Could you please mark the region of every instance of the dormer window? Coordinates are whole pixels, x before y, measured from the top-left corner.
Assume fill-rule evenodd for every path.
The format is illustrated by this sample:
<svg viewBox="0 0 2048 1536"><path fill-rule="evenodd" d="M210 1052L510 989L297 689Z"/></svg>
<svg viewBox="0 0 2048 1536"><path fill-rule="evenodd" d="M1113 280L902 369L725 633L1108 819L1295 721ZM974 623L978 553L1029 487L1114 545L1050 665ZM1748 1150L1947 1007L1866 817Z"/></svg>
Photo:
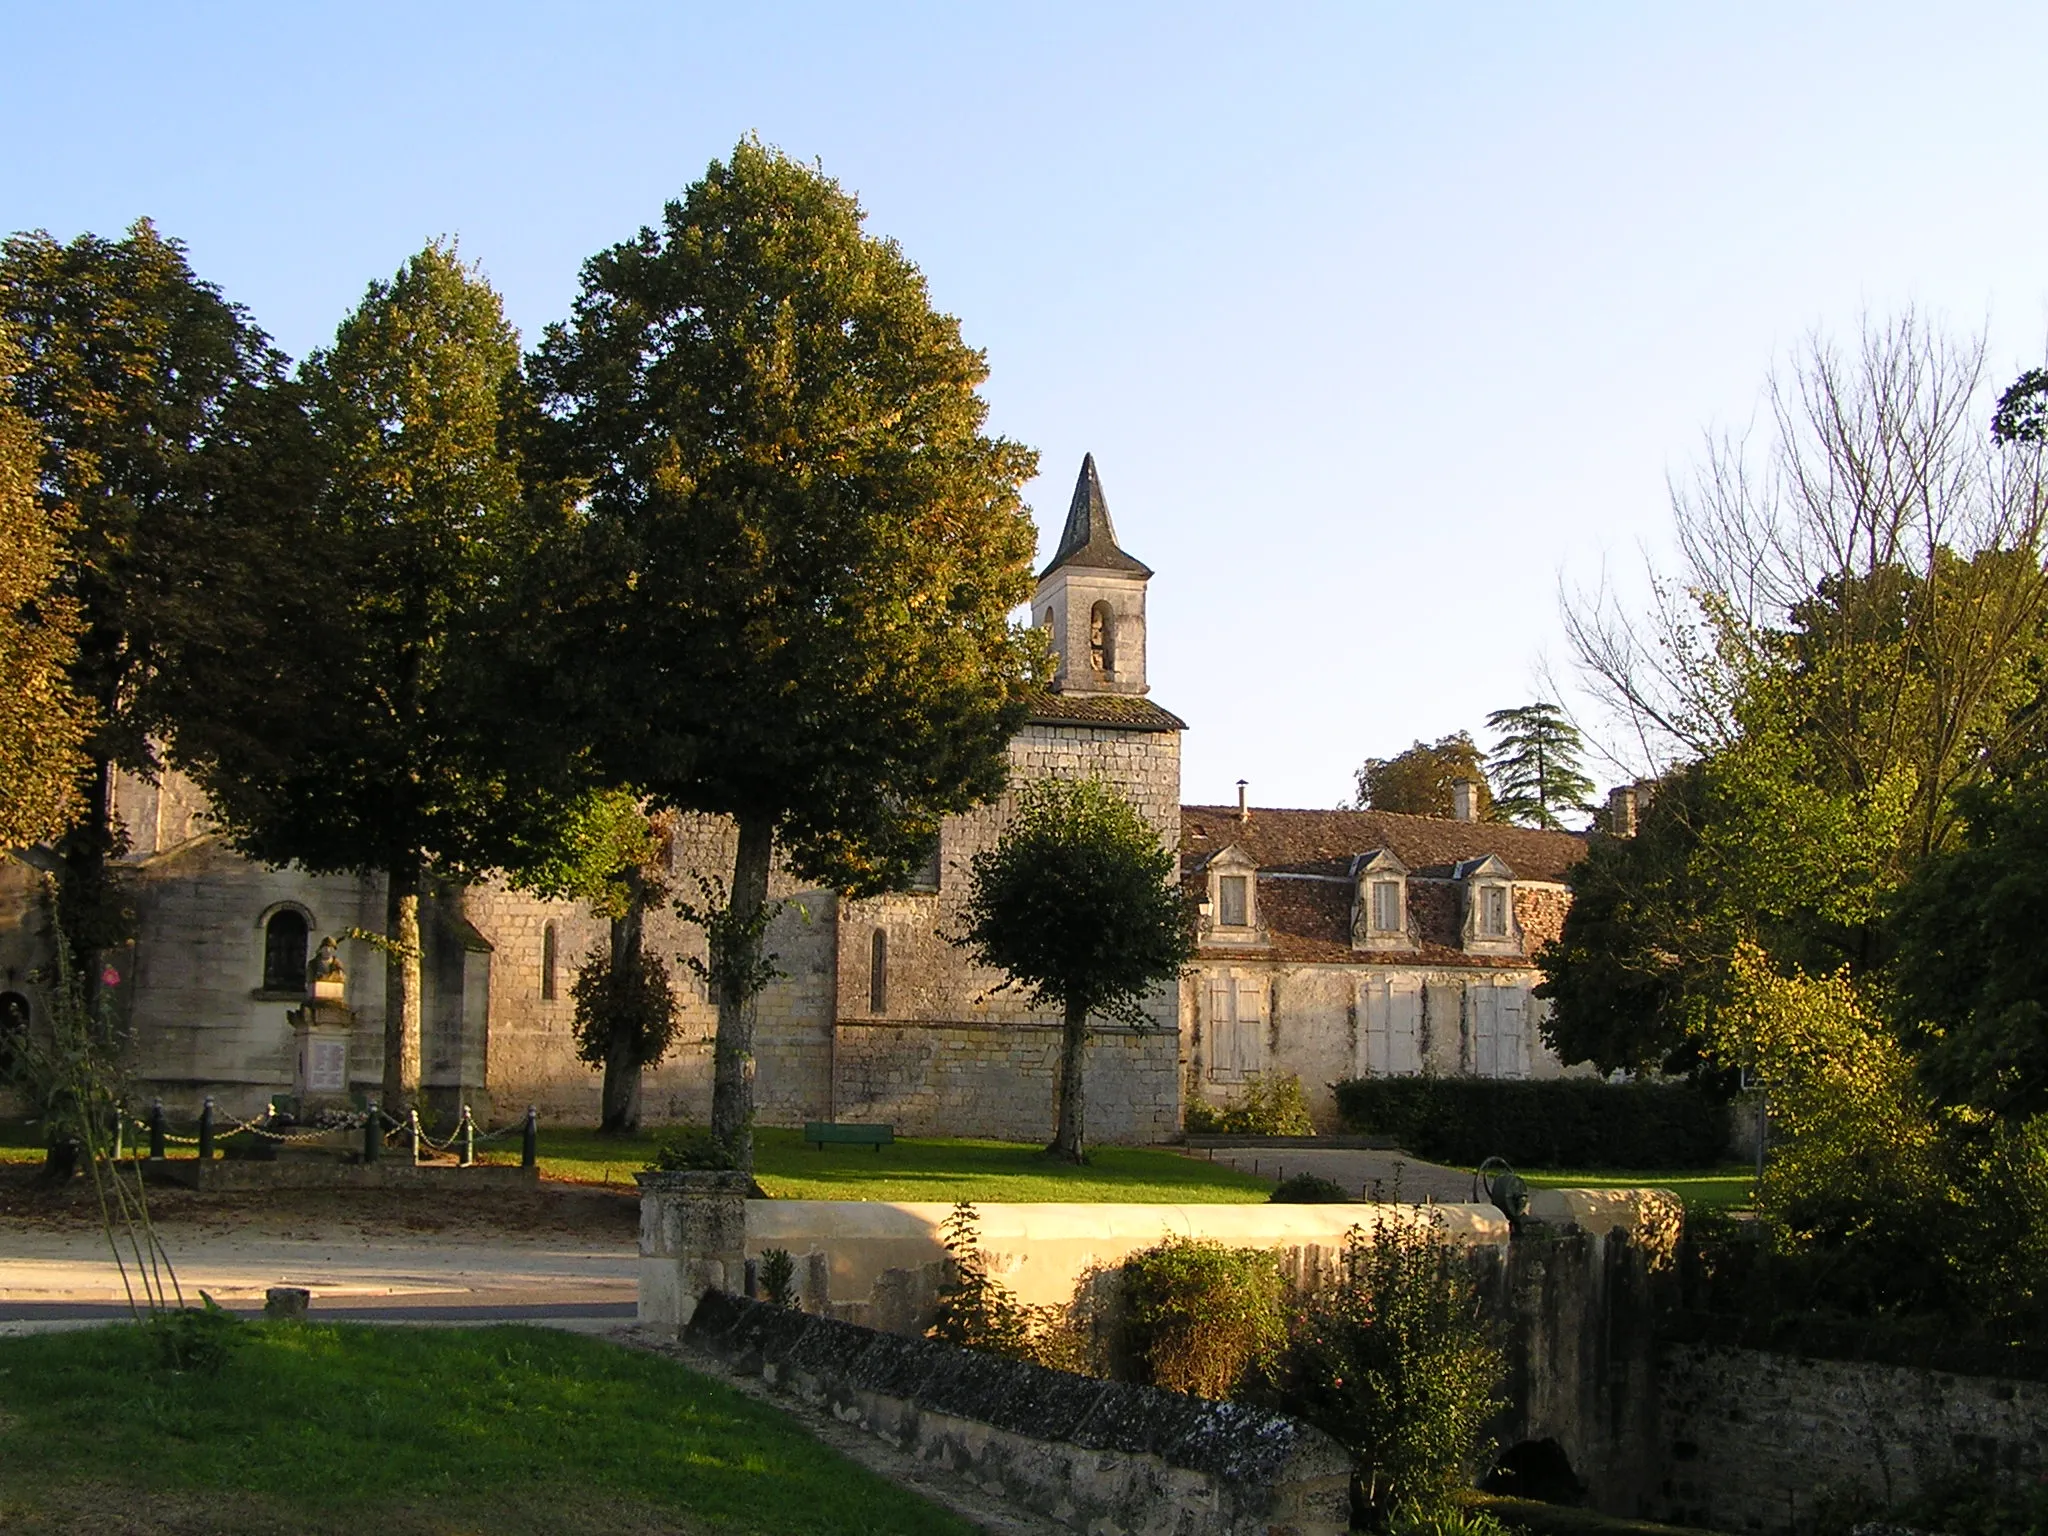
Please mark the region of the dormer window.
<svg viewBox="0 0 2048 1536"><path fill-rule="evenodd" d="M1391 850L1382 848L1355 858L1351 869L1354 886L1352 925L1352 946L1359 949L1406 949L1414 947L1408 931L1407 894L1408 868Z"/></svg>
<svg viewBox="0 0 2048 1536"><path fill-rule="evenodd" d="M1468 953L1521 954L1523 939L1515 919L1513 892L1514 872L1495 854L1458 864L1454 872L1464 891L1463 943Z"/></svg>
<svg viewBox="0 0 2048 1536"><path fill-rule="evenodd" d="M1207 870L1207 898L1202 904L1203 940L1214 943L1256 944L1263 941L1258 908L1257 864L1240 848L1232 844L1210 859Z"/></svg>

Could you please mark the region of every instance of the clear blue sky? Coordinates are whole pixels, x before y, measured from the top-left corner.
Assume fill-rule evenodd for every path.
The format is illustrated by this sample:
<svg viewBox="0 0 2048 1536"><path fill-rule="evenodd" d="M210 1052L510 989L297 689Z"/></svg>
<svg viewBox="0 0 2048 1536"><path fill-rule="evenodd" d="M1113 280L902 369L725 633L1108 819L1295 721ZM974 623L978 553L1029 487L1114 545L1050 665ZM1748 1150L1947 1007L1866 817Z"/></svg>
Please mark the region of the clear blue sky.
<svg viewBox="0 0 2048 1536"><path fill-rule="evenodd" d="M1 4L1 227L111 233L147 213L295 356L323 340L366 283L442 232L484 265L527 335L566 311L583 257L628 235L747 131L822 165L865 200L873 230L898 238L990 361L994 425L1044 453L1033 501L1049 549L1083 451L1094 451L1124 546L1152 566L1152 696L1187 717L1185 797L1226 801L1242 776L1260 805L1332 805L1357 764L1531 697L1541 656L1568 670L1557 622L1557 584L1630 568L1665 536L1668 476L1685 472L1705 428L1749 421L1766 368L1804 333L1915 303L1966 329L1989 327L1994 374L2040 360L2048 330L2048 217L2040 120L2048 7L2015 5L917 6L9 3Z"/></svg>

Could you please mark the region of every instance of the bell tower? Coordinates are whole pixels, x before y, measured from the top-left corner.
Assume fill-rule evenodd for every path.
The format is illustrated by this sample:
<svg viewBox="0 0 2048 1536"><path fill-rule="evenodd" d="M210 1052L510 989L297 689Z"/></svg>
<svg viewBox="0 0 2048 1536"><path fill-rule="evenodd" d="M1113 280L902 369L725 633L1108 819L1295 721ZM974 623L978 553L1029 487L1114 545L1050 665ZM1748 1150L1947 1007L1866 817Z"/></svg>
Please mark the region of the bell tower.
<svg viewBox="0 0 2048 1536"><path fill-rule="evenodd" d="M1049 630L1057 668L1053 689L1065 695L1142 695L1147 692L1145 599L1151 570L1119 548L1092 454L1084 456L1060 543L1050 563L1040 575L1033 603L1034 623Z"/></svg>

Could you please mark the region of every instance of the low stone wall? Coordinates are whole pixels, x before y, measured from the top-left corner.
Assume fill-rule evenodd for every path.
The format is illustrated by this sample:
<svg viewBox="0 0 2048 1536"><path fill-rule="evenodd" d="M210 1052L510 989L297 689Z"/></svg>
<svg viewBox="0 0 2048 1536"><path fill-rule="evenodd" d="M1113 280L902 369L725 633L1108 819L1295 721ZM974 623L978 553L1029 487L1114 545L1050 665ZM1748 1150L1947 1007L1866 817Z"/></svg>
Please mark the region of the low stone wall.
<svg viewBox="0 0 2048 1536"><path fill-rule="evenodd" d="M992 1273L1028 1305L1065 1305L1084 1277L1176 1235L1212 1239L1229 1245L1279 1251L1292 1278L1306 1282L1340 1254L1348 1229L1424 1219L1421 1206L1377 1204L1239 1204L993 1203L976 1207L980 1245ZM759 1200L745 1204L745 1255L751 1260L779 1247L794 1257L805 1308L900 1333L920 1334L929 1323L947 1259L941 1228L954 1209L950 1204ZM1507 1220L1490 1205L1430 1207L1458 1240L1479 1246L1504 1245L1509 1231Z"/></svg>
<svg viewBox="0 0 2048 1536"><path fill-rule="evenodd" d="M760 1374L775 1388L798 1396L1004 1498L1078 1531L1158 1536L1337 1536L1349 1528L1350 1456L1328 1436L1298 1421L1264 1410L1065 1374L927 1340L915 1340L713 1292L698 1303L684 1337L742 1374Z"/></svg>
<svg viewBox="0 0 2048 1536"><path fill-rule="evenodd" d="M1909 1499L1942 1479L1962 1474L2021 1483L2048 1476L2048 1383L1965 1376L1893 1366L1802 1358L1720 1346L1691 1344L1668 1348L1660 1361L1663 1484L1655 1511L1663 1518L1722 1530L1784 1532L1807 1528L1822 1505L1850 1500L1889 1505Z"/></svg>

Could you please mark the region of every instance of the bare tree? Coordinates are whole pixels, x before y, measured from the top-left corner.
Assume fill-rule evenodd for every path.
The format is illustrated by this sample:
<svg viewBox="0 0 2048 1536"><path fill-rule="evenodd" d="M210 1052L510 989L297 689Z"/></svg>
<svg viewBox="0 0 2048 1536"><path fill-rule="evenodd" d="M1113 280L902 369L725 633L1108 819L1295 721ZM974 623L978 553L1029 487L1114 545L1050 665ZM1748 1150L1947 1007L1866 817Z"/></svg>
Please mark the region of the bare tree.
<svg viewBox="0 0 2048 1536"><path fill-rule="evenodd" d="M2035 725L2025 663L2038 652L2048 601L2040 560L2047 510L2040 443L1992 440L1983 338L1956 339L1911 311L1893 321L1866 320L1853 352L1813 335L1766 388L1762 430L1750 438L1713 437L1692 481L1672 487L1678 569L1652 572L1649 602L1632 610L1609 586L1566 595L1563 618L1584 675L1630 736L1645 769L1713 754L1739 738L1759 689L1796 678L1802 723L1841 788L1860 791L1907 770L1915 782L1905 851L1925 853L1947 834L1954 793Z"/></svg>

